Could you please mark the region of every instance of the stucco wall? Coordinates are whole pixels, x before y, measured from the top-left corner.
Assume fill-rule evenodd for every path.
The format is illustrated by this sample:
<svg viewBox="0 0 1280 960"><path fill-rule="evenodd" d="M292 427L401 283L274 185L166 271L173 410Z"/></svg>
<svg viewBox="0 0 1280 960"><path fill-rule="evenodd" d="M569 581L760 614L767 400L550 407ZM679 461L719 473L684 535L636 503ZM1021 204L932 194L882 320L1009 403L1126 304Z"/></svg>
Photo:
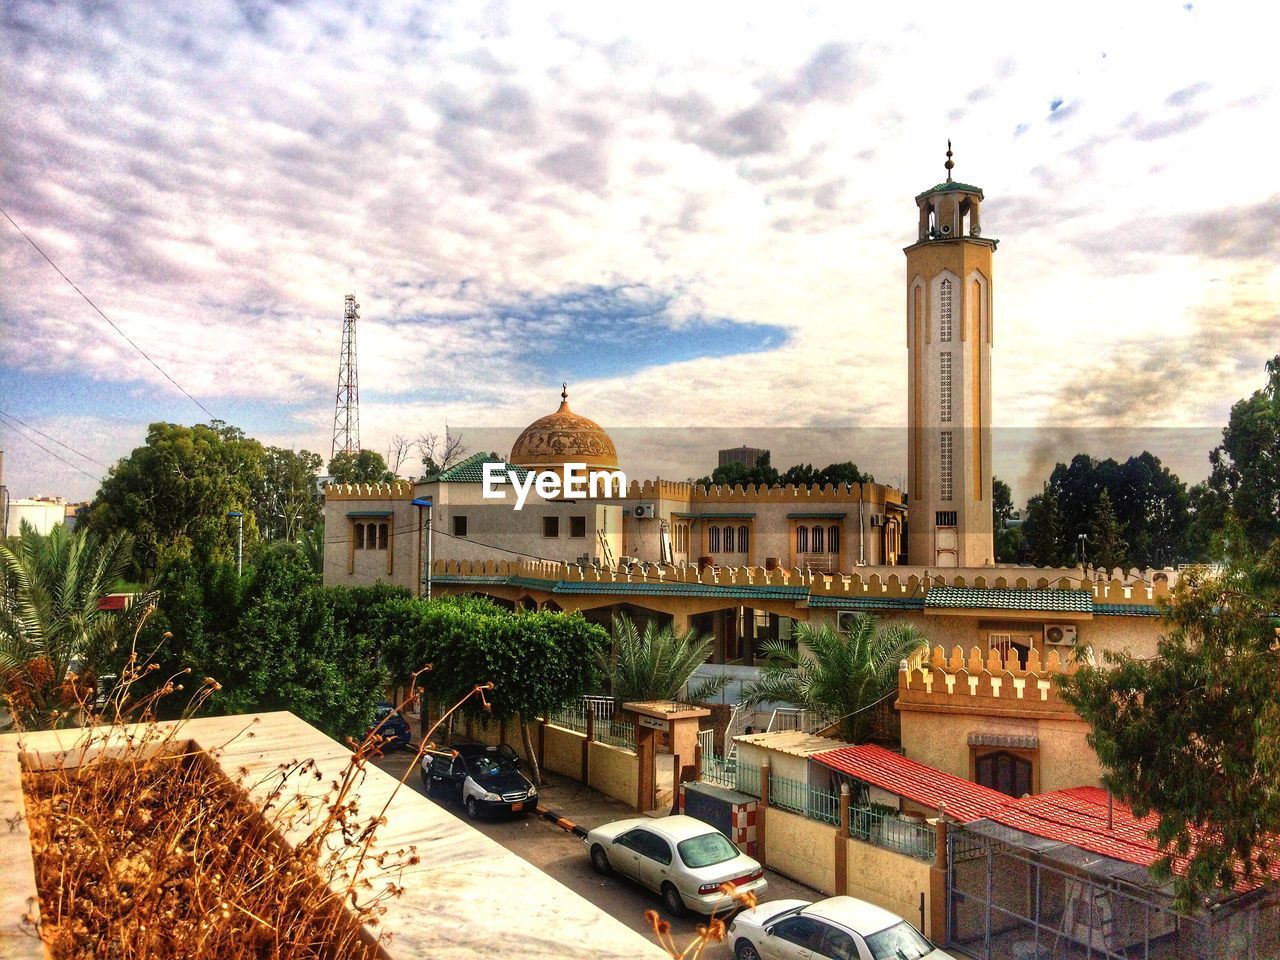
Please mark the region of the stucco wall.
<svg viewBox="0 0 1280 960"><path fill-rule="evenodd" d="M543 766L547 769L576 780L581 777L581 767L582 745L586 739L585 735L549 724L545 726Z"/></svg>
<svg viewBox="0 0 1280 960"><path fill-rule="evenodd" d="M751 767L760 768L766 757L771 765L771 775L778 777L783 777L804 783L809 782L809 760L804 757L794 756L769 749L759 744L748 743L740 739L737 738L739 763Z"/></svg>
<svg viewBox="0 0 1280 960"><path fill-rule="evenodd" d="M766 861L769 868L829 895L834 894L835 860L835 828L831 826L771 806L766 813Z"/></svg>
<svg viewBox="0 0 1280 960"><path fill-rule="evenodd" d="M635 806L638 788L638 757L630 751L593 741L589 748L589 786L629 805Z"/></svg>
<svg viewBox="0 0 1280 960"><path fill-rule="evenodd" d="M897 914L916 926L920 926L920 896L923 891L925 898L925 921L927 926L930 915L930 863L851 839L847 839L848 855L847 894L873 903ZM924 930L925 935L935 939L941 938L943 931Z"/></svg>

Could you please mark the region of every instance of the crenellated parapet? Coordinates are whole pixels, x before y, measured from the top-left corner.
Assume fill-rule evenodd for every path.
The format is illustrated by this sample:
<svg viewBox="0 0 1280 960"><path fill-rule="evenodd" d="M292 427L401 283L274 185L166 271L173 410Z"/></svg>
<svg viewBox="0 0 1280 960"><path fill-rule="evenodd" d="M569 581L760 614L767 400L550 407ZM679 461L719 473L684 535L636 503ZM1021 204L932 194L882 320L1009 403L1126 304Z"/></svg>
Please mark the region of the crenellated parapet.
<svg viewBox="0 0 1280 960"><path fill-rule="evenodd" d="M1077 671L1082 665L1070 655L1064 656L1052 649L1042 663L1038 650L1027 651L1023 662L1015 649L1003 654L997 649L983 650L975 646L966 651L957 645L949 654L939 645L927 654L922 653L903 664L899 672L898 709L982 714L989 716L1029 716L1077 718L1075 711L1061 696L1060 679Z"/></svg>
<svg viewBox="0 0 1280 960"><path fill-rule="evenodd" d="M413 484L403 479L390 482L343 484L329 484L324 487L324 500L367 500L374 499L413 500Z"/></svg>
<svg viewBox="0 0 1280 960"><path fill-rule="evenodd" d="M814 503L863 502L875 504L902 504L902 495L899 489L876 483L858 484L835 484L801 486L727 485L693 486L692 491L692 502L721 504L736 503L771 503L805 505Z"/></svg>

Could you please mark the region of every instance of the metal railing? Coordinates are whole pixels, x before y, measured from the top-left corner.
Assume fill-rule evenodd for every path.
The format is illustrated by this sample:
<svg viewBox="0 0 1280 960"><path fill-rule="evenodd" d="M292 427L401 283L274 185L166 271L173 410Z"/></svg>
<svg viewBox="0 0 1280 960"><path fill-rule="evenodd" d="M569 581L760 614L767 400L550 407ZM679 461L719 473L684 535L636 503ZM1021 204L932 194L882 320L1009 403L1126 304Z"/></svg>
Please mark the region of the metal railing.
<svg viewBox="0 0 1280 960"><path fill-rule="evenodd" d="M757 798L761 796L760 784L761 772L759 767L741 764L734 760L725 760L704 754L701 760L700 779L704 782L729 789Z"/></svg>
<svg viewBox="0 0 1280 960"><path fill-rule="evenodd" d="M546 719L551 724L583 734L587 732L586 713L575 706L548 715Z"/></svg>
<svg viewBox="0 0 1280 960"><path fill-rule="evenodd" d="M581 700L568 705L557 712L547 717L548 722L583 734L587 733L587 718L589 714L593 717L595 727L610 726L614 721L615 702L612 697L596 696L584 696ZM634 732L631 744L634 747Z"/></svg>
<svg viewBox="0 0 1280 960"><path fill-rule="evenodd" d="M602 722L597 719L593 727L594 739L599 742L628 749L634 751L636 747L635 728L634 723L618 721L608 721Z"/></svg>
<svg viewBox="0 0 1280 960"><path fill-rule="evenodd" d="M936 831L931 825L902 818L893 810L867 806L855 806L850 809L849 833L852 838L924 860L933 860L936 852Z"/></svg>
<svg viewBox="0 0 1280 960"><path fill-rule="evenodd" d="M806 783L783 777L771 775L769 779L769 795L770 805L802 815L814 820L834 825L839 823L840 818L839 811L840 795L832 791L815 788Z"/></svg>

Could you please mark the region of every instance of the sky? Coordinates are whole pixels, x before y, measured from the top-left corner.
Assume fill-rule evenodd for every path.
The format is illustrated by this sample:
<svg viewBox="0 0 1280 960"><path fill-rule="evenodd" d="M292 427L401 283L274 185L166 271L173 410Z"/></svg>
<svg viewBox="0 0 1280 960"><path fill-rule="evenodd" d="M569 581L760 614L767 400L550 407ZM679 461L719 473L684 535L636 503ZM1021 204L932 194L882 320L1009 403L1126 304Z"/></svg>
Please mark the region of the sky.
<svg viewBox="0 0 1280 960"><path fill-rule="evenodd" d="M631 477L702 475L720 445L771 445L775 462L854 460L890 483L905 473L906 368L904 247L915 240L915 195L942 179L946 140L954 142L956 179L984 187L983 235L999 237L994 283L993 410L997 469L1023 498L1076 449L1122 457L1150 447L1190 481L1201 478L1232 403L1263 384L1263 361L1280 351L1280 146L1275 135L1280 76L1271 66L1280 13L1273 5L1172 3L1040 5L858 4L234 3L4 3L0 55L6 121L0 129L0 205L121 330L115 331L0 217L0 415L0 440L10 495L91 498L106 467L144 441L148 423L224 420L271 444L330 453L344 293L357 294L362 446L385 452L392 438L454 429L472 449L505 448L524 425L555 409L564 380L574 408L608 428ZM123 338L127 336L202 406L182 393Z"/></svg>

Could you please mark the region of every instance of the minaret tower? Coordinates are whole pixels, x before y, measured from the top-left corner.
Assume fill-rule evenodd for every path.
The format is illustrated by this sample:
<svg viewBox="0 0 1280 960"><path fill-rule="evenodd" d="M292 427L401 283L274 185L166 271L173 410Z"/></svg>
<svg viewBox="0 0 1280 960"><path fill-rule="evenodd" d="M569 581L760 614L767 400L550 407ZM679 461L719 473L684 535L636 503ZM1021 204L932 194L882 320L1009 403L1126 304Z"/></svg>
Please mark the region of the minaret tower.
<svg viewBox="0 0 1280 960"><path fill-rule="evenodd" d="M952 146L948 140L945 180L915 197L919 212L917 241L904 250L907 260L908 425L908 558L910 565L928 567L982 567L994 561L992 502L990 352L992 341L992 262L997 240L981 236L980 222L982 189L953 180Z"/></svg>
<svg viewBox="0 0 1280 960"><path fill-rule="evenodd" d="M359 306L353 294L346 294L345 301L343 329L339 368L331 458L342 452L358 453L360 448L358 381L356 354L356 322L359 318Z"/></svg>

